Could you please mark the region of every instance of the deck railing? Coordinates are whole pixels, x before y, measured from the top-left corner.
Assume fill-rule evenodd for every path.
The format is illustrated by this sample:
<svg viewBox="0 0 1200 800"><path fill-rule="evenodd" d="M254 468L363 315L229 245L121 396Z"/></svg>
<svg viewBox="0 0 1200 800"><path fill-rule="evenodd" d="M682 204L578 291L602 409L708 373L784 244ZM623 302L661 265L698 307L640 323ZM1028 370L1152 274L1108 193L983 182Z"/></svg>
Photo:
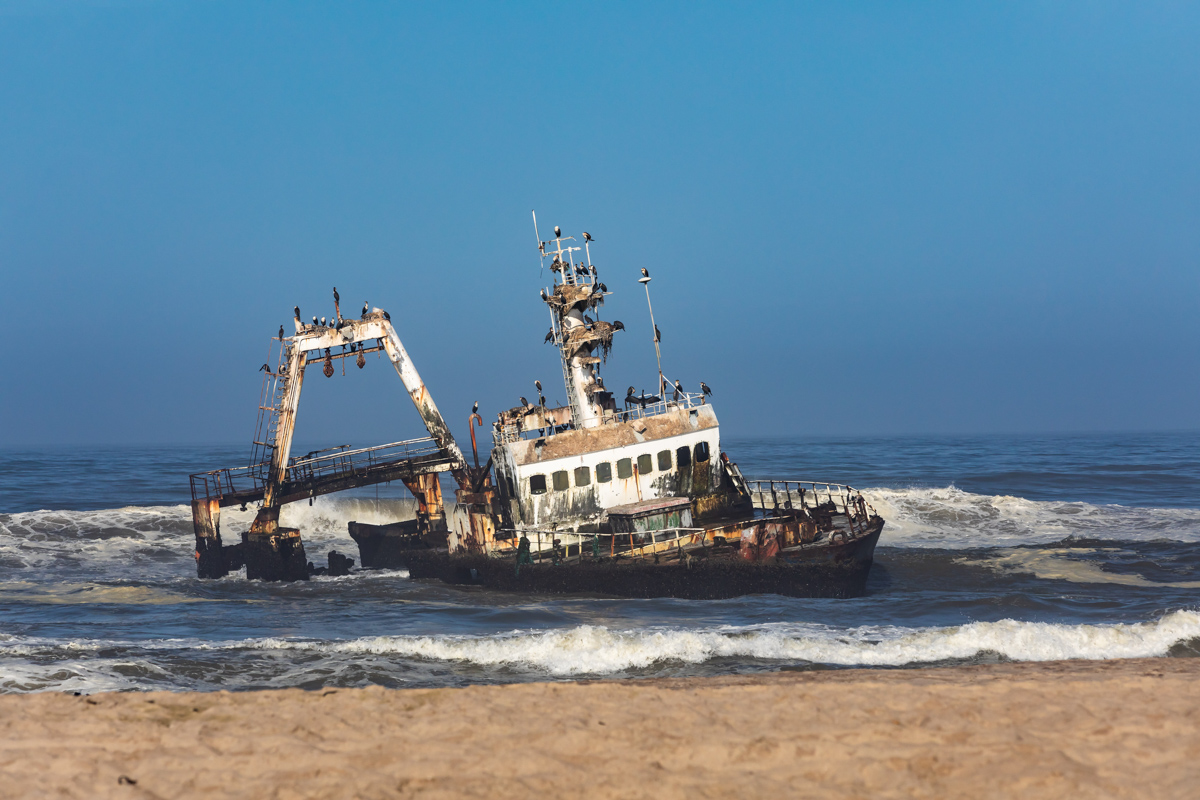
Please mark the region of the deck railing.
<svg viewBox="0 0 1200 800"><path fill-rule="evenodd" d="M875 510L862 496L860 491L848 485L823 482L769 479L748 479L746 482L755 511L766 513L779 513L806 510L828 503L833 503L836 512L851 518L876 515Z"/></svg>

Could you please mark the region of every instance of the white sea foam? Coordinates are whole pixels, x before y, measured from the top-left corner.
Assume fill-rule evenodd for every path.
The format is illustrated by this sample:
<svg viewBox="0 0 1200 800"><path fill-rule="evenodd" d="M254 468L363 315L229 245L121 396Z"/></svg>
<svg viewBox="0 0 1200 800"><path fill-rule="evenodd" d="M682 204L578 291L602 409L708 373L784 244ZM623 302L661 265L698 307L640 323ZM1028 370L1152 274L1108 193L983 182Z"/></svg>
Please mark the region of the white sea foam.
<svg viewBox="0 0 1200 800"><path fill-rule="evenodd" d="M719 658L746 658L854 666L896 666L971 658L987 650L1013 660L1102 659L1162 656L1176 643L1200 636L1200 613L1178 610L1152 622L1127 624L1071 625L1006 620L940 628L869 627L837 629L819 625L776 624L751 627L725 626L702 630L654 629L616 631L597 625L545 631L520 631L494 636L379 636L340 642L319 642L272 638L238 645L267 650L299 650L348 655L377 655L529 668L555 675L605 674L643 668L662 662L700 663Z"/></svg>
<svg viewBox="0 0 1200 800"><path fill-rule="evenodd" d="M1017 497L980 495L948 487L944 488L876 489L864 490L864 495L887 522L880 544L889 546L958 548L979 547L1008 547L1017 545L1053 543L1071 536L1106 540L1145 541L1162 539L1191 542L1200 541L1200 509L1170 509L1099 505L1079 502L1035 501Z"/></svg>
<svg viewBox="0 0 1200 800"><path fill-rule="evenodd" d="M887 522L880 544L899 547L998 547L1057 542L1069 536L1126 541L1163 539L1200 542L1200 510L1146 508L1030 500L1015 497L978 495L952 488L872 489L864 493ZM193 534L189 506L179 505L84 511L46 510L0 515L0 569L28 568L42 574L102 571L107 579L135 574L139 579L176 577L193 574ZM413 517L413 501L323 497L312 504L296 503L283 507L282 524L301 529L307 546L317 561L326 550L338 549L355 556L355 547L346 530L350 520L378 524ZM255 511L232 508L222 511L221 528L226 541L237 541L241 531L247 529Z"/></svg>
<svg viewBox="0 0 1200 800"><path fill-rule="evenodd" d="M337 673L351 663L369 664L375 670L402 672L415 662L457 663L478 668L558 677L624 675L651 668L662 673L719 659L756 660L780 664L816 664L850 666L903 666L972 659L986 653L1017 661L1076 659L1089 660L1165 656L1174 644L1200 638L1200 612L1180 609L1150 622L1070 625L1009 620L932 628L873 626L843 629L811 624L780 623L755 626L724 626L696 629L660 628L621 630L590 626L470 636L380 636L341 641L270 638L215 642L187 639L136 641L78 641L10 637L0 642L0 691L129 689L134 688L236 688L243 680L258 685L289 685ZM246 667L218 675L219 684L196 683L194 663L217 655L222 659L251 658ZM304 654L304 659L288 657L287 653Z"/></svg>

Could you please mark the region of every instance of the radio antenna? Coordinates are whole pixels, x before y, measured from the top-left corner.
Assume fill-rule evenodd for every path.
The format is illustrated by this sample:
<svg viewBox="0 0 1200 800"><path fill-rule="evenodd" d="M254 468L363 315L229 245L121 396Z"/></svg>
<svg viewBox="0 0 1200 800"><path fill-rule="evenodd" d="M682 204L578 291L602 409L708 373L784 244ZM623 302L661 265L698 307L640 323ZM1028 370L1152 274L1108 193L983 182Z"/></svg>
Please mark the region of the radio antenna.
<svg viewBox="0 0 1200 800"><path fill-rule="evenodd" d="M544 250L544 246L537 228L536 215L536 211L531 209L531 212L535 229L535 236L538 242L539 258L539 279L544 271L544 259L545 255Z"/></svg>

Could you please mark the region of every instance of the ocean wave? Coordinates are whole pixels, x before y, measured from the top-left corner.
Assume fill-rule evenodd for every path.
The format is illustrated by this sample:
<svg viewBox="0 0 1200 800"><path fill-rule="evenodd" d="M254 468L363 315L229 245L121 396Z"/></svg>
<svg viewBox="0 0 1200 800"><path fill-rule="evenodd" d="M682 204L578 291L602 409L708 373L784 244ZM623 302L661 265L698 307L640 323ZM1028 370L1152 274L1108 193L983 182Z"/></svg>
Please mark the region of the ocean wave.
<svg viewBox="0 0 1200 800"><path fill-rule="evenodd" d="M378 636L339 642L320 642L272 638L236 645L265 650L298 650L347 655L379 655L447 661L462 661L484 666L528 667L554 675L607 674L642 668L662 662L700 663L721 657L849 666L898 666L972 658L987 651L1015 661L1124 658L1164 656L1174 644L1200 636L1200 613L1180 610L1152 622L1072 625L1006 620L942 628L867 627L838 629L815 625L776 624L752 627L725 626L704 630L661 629L614 631L602 626L585 626L550 631L522 631L490 636Z"/></svg>
<svg viewBox="0 0 1200 800"><path fill-rule="evenodd" d="M1200 510L1143 508L1070 502L1034 501L1016 497L980 495L950 488L871 489L863 492L887 522L881 542L882 546L928 548L976 548L1055 543L1069 537L1117 541L1176 540L1190 542L1200 541ZM193 572L193 533L189 506L179 505L80 511L48 510L0 514L0 568L37 570L46 574L103 572L106 577L168 578ZM357 555L346 529L351 520L377 524L412 518L416 510L412 500L321 497L312 504L294 503L283 508L280 523L300 529L315 561L329 548ZM223 509L220 523L225 541L236 541L252 520L255 510Z"/></svg>
<svg viewBox="0 0 1200 800"><path fill-rule="evenodd" d="M1119 541L1169 540L1191 542L1200 541L1200 509L1151 508L1055 501L1035 501L1017 497L973 494L951 486L943 488L874 489L864 490L863 494L887 522L880 543L887 546L951 548L1006 547L1029 544L1050 544L1071 537Z"/></svg>
<svg viewBox="0 0 1200 800"><path fill-rule="evenodd" d="M221 687L236 688L238 674L245 672L261 685L293 685L298 675L336 674L351 665L370 663L375 670L401 670L415 662L456 663L493 672L493 679L510 679L521 672L530 677L626 676L650 669L660 674L721 659L754 660L771 665L822 665L856 667L897 667L973 660L987 654L1014 661L1087 660L1166 656L1174 645L1200 638L1200 613L1183 609L1143 623L1061 624L1008 620L947 627L915 628L872 626L842 629L819 625L785 623L693 629L658 628L619 630L590 625L550 630L522 630L490 635L373 636L343 641L266 638L219 642L173 639L143 641L61 641L15 637L0 643L0 690L135 688L206 688L194 682L196 662L217 658L231 665L249 657L247 667L223 669Z"/></svg>

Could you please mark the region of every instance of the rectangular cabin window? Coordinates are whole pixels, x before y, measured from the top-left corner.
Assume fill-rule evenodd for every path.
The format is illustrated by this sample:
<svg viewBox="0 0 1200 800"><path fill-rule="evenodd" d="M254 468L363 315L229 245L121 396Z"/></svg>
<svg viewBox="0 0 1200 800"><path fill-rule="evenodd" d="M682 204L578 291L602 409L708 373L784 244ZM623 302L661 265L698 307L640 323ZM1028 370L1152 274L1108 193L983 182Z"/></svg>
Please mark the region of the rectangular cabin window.
<svg viewBox="0 0 1200 800"><path fill-rule="evenodd" d="M691 451L688 446L684 446L677 449L676 454L676 460L677 466L681 469L687 469L691 464Z"/></svg>
<svg viewBox="0 0 1200 800"><path fill-rule="evenodd" d="M652 456L648 454L643 454L638 457L637 462L637 466L639 475L643 475L650 474L653 470Z"/></svg>
<svg viewBox="0 0 1200 800"><path fill-rule="evenodd" d="M632 462L630 458L619 459L617 463L617 471L619 479L628 479L633 475Z"/></svg>
<svg viewBox="0 0 1200 800"><path fill-rule="evenodd" d="M543 475L534 475L529 477L530 493L534 495L538 495L546 493L547 489L546 477Z"/></svg>
<svg viewBox="0 0 1200 800"><path fill-rule="evenodd" d="M610 462L603 462L596 465L595 471L596 481L600 483L604 483L611 482L612 478L612 467Z"/></svg>
<svg viewBox="0 0 1200 800"><path fill-rule="evenodd" d="M703 463L708 461L710 456L709 451L709 444L705 441L701 441L695 445L694 452L696 463Z"/></svg>
<svg viewBox="0 0 1200 800"><path fill-rule="evenodd" d="M557 471L552 474L553 487L554 491L563 491L569 488L569 480L567 471L561 470L562 471Z"/></svg>
<svg viewBox="0 0 1200 800"><path fill-rule="evenodd" d="M588 486L591 482L590 475L590 469L586 466L575 468L574 472L575 486L578 487Z"/></svg>
<svg viewBox="0 0 1200 800"><path fill-rule="evenodd" d="M662 450L657 455L657 462L659 471L669 471L672 467L672 454L670 450Z"/></svg>

